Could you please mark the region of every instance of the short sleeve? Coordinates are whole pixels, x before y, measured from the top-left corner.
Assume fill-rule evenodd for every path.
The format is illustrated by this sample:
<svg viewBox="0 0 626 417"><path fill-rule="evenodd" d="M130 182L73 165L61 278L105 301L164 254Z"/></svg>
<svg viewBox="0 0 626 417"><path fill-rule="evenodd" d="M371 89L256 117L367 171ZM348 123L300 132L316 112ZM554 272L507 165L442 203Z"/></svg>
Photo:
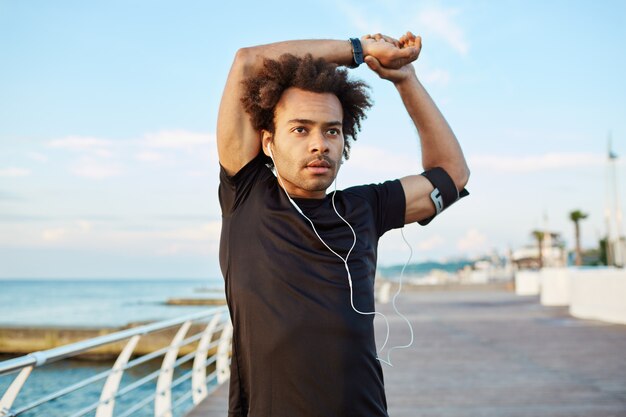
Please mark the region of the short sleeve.
<svg viewBox="0 0 626 417"><path fill-rule="evenodd" d="M355 194L366 200L371 207L373 211L377 233L379 237L391 229L400 228L404 226L406 203L404 191L399 179L378 184L374 184L352 187L345 190L345 192Z"/></svg>
<svg viewBox="0 0 626 417"><path fill-rule="evenodd" d="M265 164L264 154L261 151L257 156L240 169L235 175L229 176L222 165L220 163L220 172L219 176L220 180L218 194L223 216L227 216L235 210L239 204L245 200L253 186L265 176L269 175L273 175L270 170Z"/></svg>

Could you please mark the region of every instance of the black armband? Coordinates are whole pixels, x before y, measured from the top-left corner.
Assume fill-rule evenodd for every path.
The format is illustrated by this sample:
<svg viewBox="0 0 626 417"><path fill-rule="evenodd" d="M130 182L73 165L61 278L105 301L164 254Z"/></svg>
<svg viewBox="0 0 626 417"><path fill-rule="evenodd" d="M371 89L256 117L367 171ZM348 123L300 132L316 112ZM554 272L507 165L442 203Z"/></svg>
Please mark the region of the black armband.
<svg viewBox="0 0 626 417"><path fill-rule="evenodd" d="M435 217L448 207L461 198L469 195L469 192L465 189L458 191L452 179L444 169L439 167L435 167L424 172L421 175L425 177L434 186L434 190L431 192L430 197L435 207L436 211L435 215L417 222L421 225L427 225Z"/></svg>

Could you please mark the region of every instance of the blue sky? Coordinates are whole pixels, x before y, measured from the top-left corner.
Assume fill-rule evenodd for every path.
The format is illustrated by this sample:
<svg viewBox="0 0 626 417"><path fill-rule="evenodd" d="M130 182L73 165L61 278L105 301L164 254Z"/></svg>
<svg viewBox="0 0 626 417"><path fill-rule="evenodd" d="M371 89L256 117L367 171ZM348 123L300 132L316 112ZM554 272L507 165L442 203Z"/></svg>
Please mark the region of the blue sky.
<svg viewBox="0 0 626 417"><path fill-rule="evenodd" d="M620 200L626 203L626 80L626 55L624 51L626 3L619 1L416 1L227 2L215 7L212 2L117 1L99 2L0 1L0 277L218 277L219 206L217 200L217 163L214 134L220 95L234 54L239 47L290 39L319 38L345 39L379 31L396 37L408 29L423 36L423 49L416 67L421 80L444 113L461 142L472 171L469 196L427 227L407 225L406 232L419 260L474 256L530 244L530 230L544 226L562 233L569 247L573 247L573 228L567 213L576 208L591 214L582 224L583 244L591 248L604 233L606 135L612 133L614 151L621 156L618 166ZM421 170L417 135L392 85L379 79L364 66L352 72L369 83L375 103L350 159L339 174L339 187L397 178ZM380 264L403 263L409 253L395 230L381 239Z"/></svg>

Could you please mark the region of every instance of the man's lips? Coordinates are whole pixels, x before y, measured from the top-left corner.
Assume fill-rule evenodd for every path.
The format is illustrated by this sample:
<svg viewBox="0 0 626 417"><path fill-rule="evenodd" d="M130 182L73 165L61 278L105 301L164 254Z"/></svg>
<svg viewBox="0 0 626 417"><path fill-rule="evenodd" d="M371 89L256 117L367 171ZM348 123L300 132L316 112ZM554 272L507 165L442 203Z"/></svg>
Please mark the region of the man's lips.
<svg viewBox="0 0 626 417"><path fill-rule="evenodd" d="M313 174L324 174L331 170L332 166L330 162L325 159L315 159L306 164L306 169Z"/></svg>
<svg viewBox="0 0 626 417"><path fill-rule="evenodd" d="M316 159L317 160L312 161L307 164L307 167L320 167L329 168L332 166L331 165L328 161L324 160L320 160Z"/></svg>

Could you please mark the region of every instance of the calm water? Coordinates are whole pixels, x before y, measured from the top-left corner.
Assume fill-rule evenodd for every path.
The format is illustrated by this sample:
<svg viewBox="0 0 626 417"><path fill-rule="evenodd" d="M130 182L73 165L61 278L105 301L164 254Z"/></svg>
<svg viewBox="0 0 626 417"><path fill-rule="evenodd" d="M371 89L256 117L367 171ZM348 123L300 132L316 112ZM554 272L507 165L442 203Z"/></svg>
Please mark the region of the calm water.
<svg viewBox="0 0 626 417"><path fill-rule="evenodd" d="M0 326L58 326L81 327L113 327L122 326L128 323L166 319L201 310L207 307L187 306L168 306L163 303L170 297L215 297L223 295L223 280L219 278L210 280L45 280L0 280Z"/></svg>
<svg viewBox="0 0 626 417"><path fill-rule="evenodd" d="M168 306L163 303L171 297L223 297L223 283L222 278L210 280L0 280L0 326L118 327L133 322L160 320L179 316L208 308L200 306ZM61 388L111 368L113 362L98 362L82 360L65 360L34 369L12 408L17 409ZM73 393L21 415L28 417L41 416L67 416L97 401L104 379ZM119 399L115 405L118 413L137 401L154 392L156 384L156 379L140 389ZM125 372L121 387L139 379L160 366L161 358ZM0 377L0 398L8 386L16 374ZM173 399L190 390L190 380L173 390ZM139 416L154 415L152 402L134 415ZM175 413L176 417L191 406L191 400L187 400ZM174 378L190 369L188 367L176 371ZM0 354L0 362L11 357Z"/></svg>
<svg viewBox="0 0 626 417"><path fill-rule="evenodd" d="M46 395L101 372L108 370L112 367L113 362L93 362L81 360L64 360L34 370L31 374L13 405L11 410L17 410ZM60 398L37 407L20 415L26 417L56 417L69 416L81 409L89 406L98 401L105 380L101 380ZM138 401L154 393L156 389L156 378L154 380L116 400L114 416L133 405ZM125 371L120 386L122 388L140 379L160 367L161 358ZM188 380L173 389L172 394L173 401L190 391L192 383ZM147 417L154 416L154 402L152 401L132 415L140 417ZM174 417L181 416L192 407L192 399L187 399L174 410ZM6 376L0 376L0 398L8 387L16 373ZM190 365L175 369L174 380L190 370ZM10 358L0 355L0 361ZM89 412L86 416L94 416L96 412ZM209 368L206 373L213 372Z"/></svg>

